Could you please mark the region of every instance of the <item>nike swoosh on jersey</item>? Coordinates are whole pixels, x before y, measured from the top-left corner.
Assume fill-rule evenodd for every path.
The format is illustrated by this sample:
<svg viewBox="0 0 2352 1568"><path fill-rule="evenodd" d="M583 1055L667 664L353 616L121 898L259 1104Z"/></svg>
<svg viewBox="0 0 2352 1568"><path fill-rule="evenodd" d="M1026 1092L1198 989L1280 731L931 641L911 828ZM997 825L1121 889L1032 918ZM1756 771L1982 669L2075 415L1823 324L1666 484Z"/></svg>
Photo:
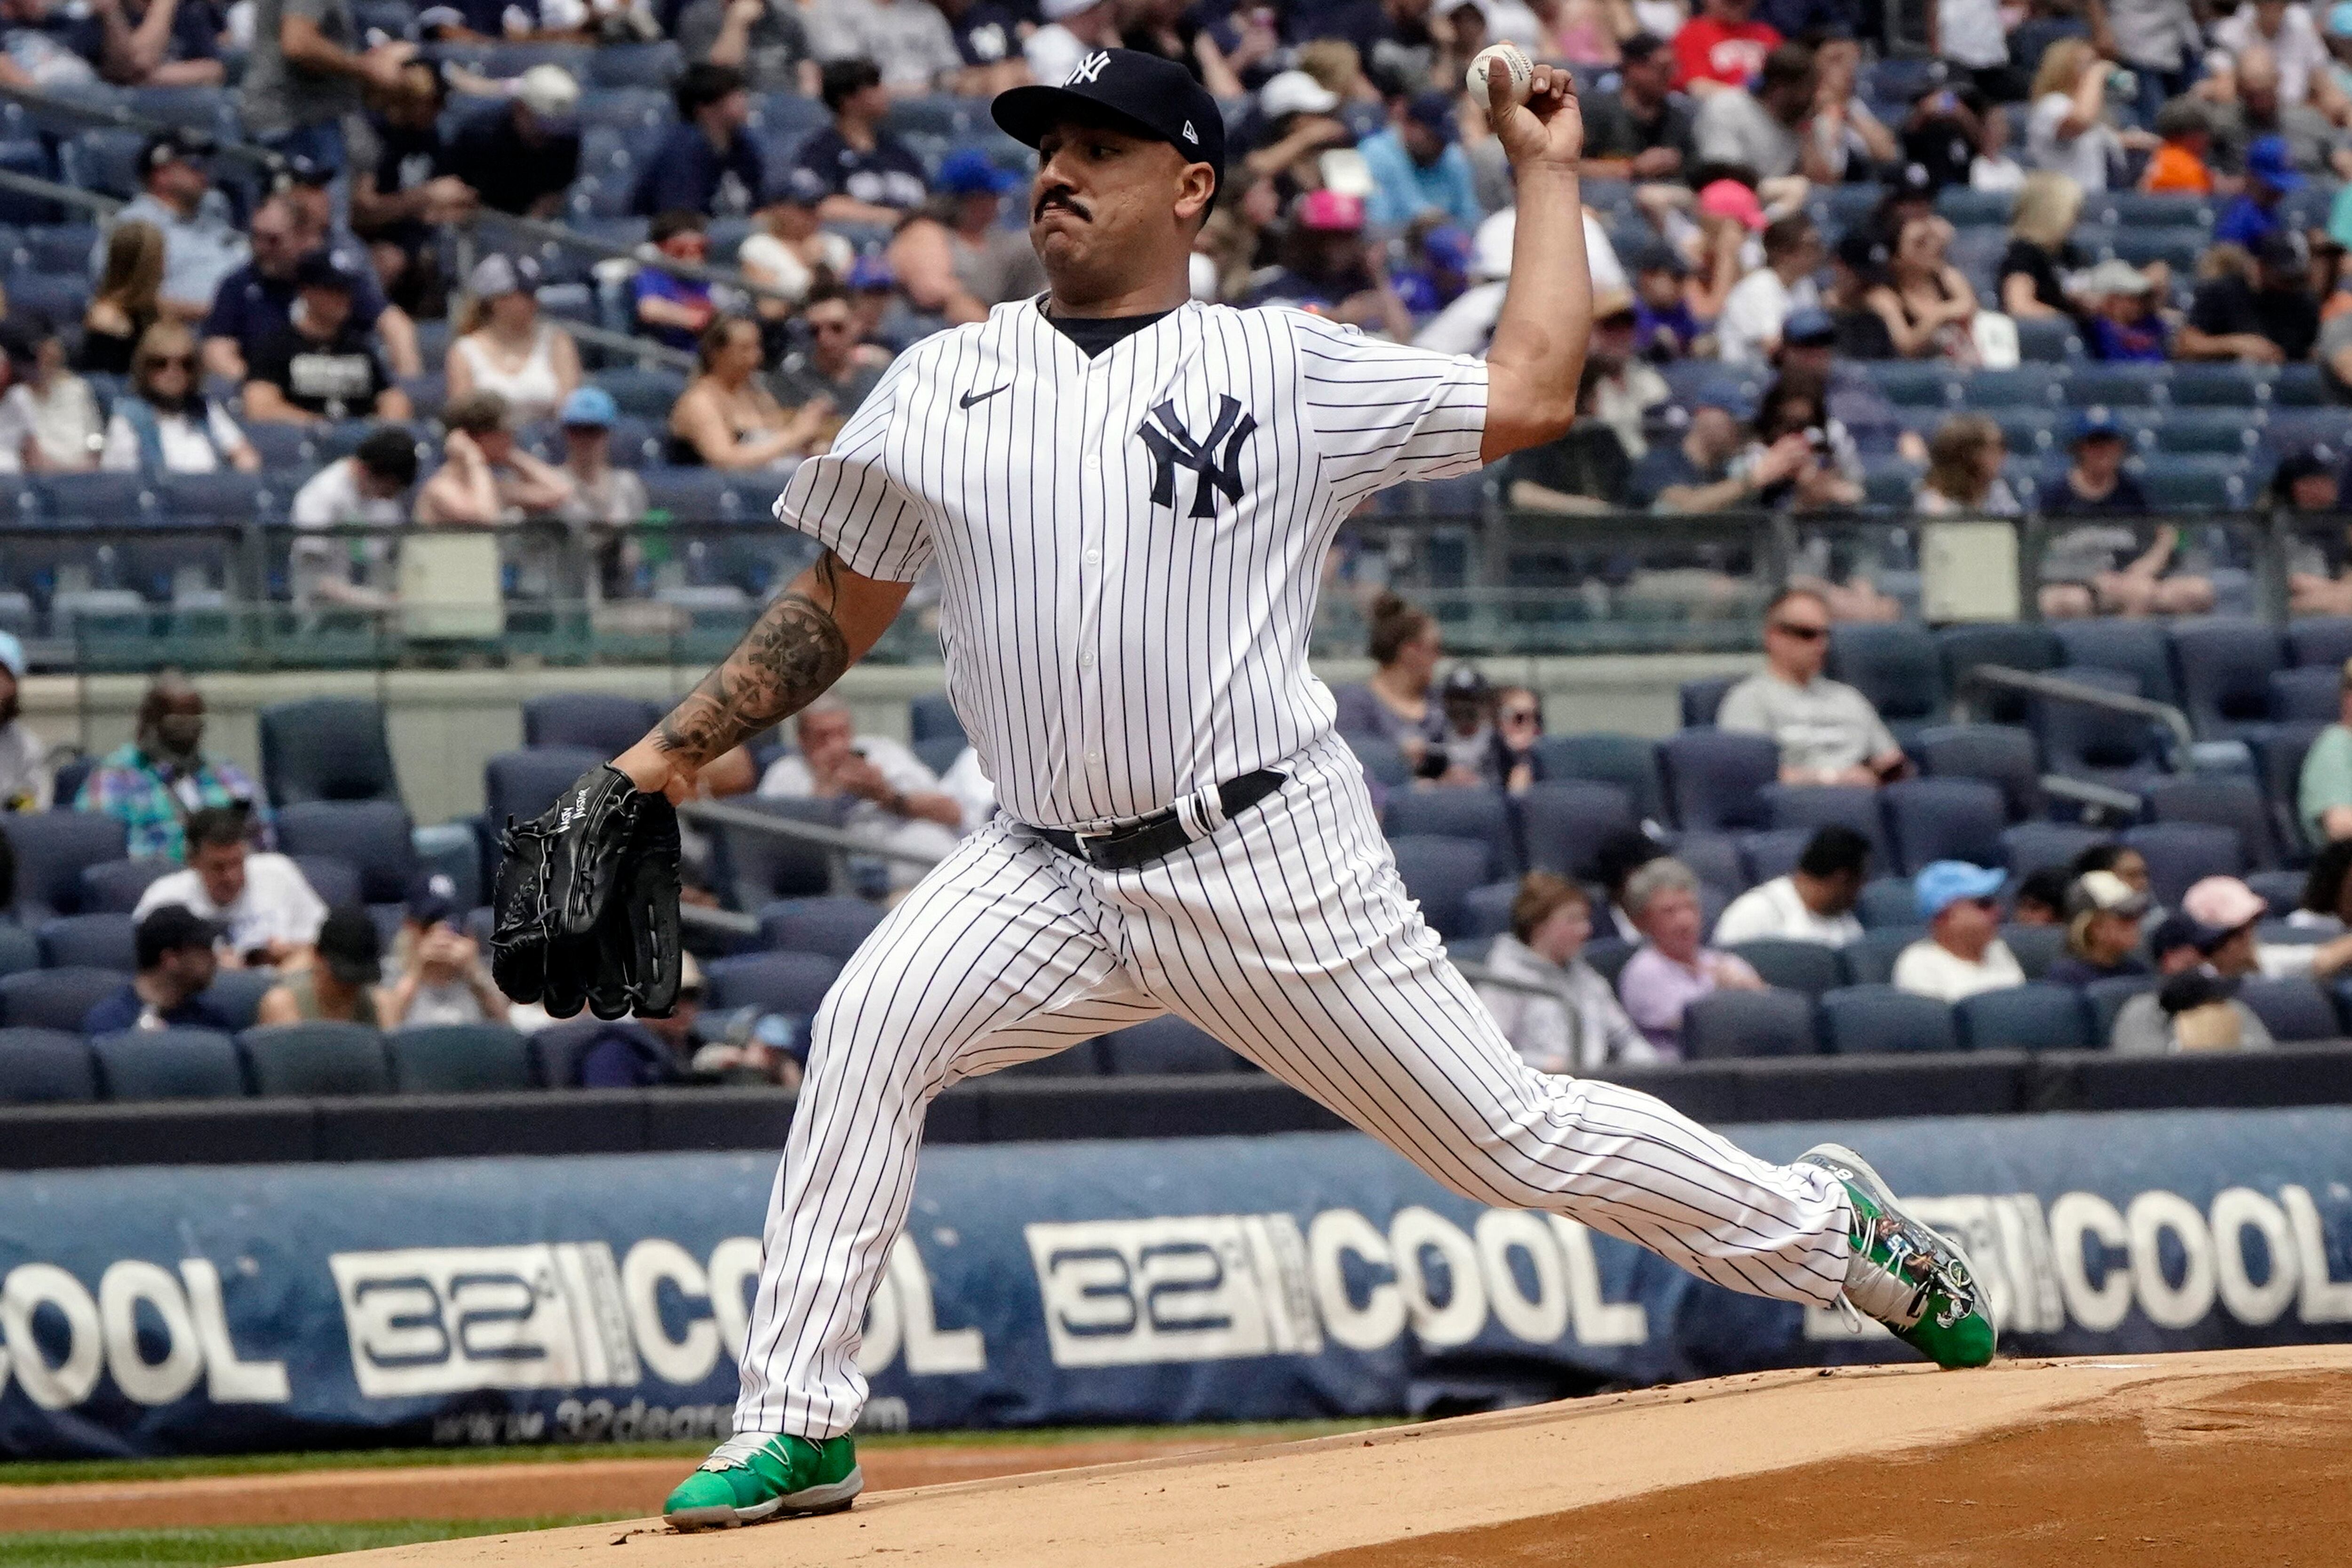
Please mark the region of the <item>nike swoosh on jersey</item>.
<svg viewBox="0 0 2352 1568"><path fill-rule="evenodd" d="M1008 389L1012 384L1008 383L986 392L965 392L960 398L960 407L967 411L978 404Z"/></svg>

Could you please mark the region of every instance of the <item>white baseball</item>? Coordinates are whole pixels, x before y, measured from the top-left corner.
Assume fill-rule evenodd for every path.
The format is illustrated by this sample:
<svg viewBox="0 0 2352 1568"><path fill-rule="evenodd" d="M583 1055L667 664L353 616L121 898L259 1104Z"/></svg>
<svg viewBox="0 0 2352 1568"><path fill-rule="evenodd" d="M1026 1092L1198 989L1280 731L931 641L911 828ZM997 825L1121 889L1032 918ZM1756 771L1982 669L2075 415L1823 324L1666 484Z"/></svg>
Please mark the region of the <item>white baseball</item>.
<svg viewBox="0 0 2352 1568"><path fill-rule="evenodd" d="M1486 47L1471 62L1465 76L1468 89L1480 104L1486 104L1488 98L1488 68L1490 60L1500 58L1509 71L1510 102L1515 105L1526 100L1531 87L1533 63L1526 53L1512 42L1503 42Z"/></svg>

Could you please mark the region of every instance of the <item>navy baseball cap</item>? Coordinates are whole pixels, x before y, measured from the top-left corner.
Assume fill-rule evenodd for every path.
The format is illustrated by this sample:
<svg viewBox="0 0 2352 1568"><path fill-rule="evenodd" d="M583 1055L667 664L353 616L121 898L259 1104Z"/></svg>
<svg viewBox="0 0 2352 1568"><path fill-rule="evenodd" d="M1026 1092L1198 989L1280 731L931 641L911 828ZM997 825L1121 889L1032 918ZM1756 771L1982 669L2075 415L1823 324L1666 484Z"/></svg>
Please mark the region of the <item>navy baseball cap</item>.
<svg viewBox="0 0 2352 1568"><path fill-rule="evenodd" d="M1833 320L1827 312L1817 308L1808 307L1794 310L1786 321L1781 336L1783 346L1817 347L1834 345L1836 338L1836 327Z"/></svg>
<svg viewBox="0 0 2352 1568"><path fill-rule="evenodd" d="M2126 440L2126 433L2105 406L2092 406L2078 413L2074 421L2069 446L2077 445L2088 440L2105 438Z"/></svg>
<svg viewBox="0 0 2352 1568"><path fill-rule="evenodd" d="M992 117L1006 133L1033 149L1059 119L1073 118L1099 122L1167 142L1190 160L1210 164L1218 182L1211 202L1221 192L1225 171L1225 124L1216 101L1181 64L1123 47L1089 53L1060 86L1026 85L1000 93L991 103Z"/></svg>

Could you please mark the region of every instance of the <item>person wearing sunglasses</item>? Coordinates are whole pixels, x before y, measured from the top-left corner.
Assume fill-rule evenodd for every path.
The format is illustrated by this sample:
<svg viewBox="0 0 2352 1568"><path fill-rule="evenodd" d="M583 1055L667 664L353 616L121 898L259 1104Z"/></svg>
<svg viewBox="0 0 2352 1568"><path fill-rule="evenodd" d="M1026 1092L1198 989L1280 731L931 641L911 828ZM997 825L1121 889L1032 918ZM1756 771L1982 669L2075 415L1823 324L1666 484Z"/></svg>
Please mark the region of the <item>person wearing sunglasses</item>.
<svg viewBox="0 0 2352 1568"><path fill-rule="evenodd" d="M1785 784L1871 786L1905 775L1910 763L1869 700L1855 689L1823 676L1830 626L1830 607L1816 590L1793 587L1783 590L1766 609L1764 637L1767 668L1734 686L1725 697L1716 722L1724 730L1769 735L1780 747L1780 781Z"/></svg>
<svg viewBox="0 0 2352 1568"><path fill-rule="evenodd" d="M2025 977L2018 960L2000 939L1998 894L2007 879L2004 872L1954 859L1928 864L1915 879L1915 903L1920 920L1927 924L1927 934L1902 950L1892 971L1892 984L1900 990L1954 1003L1983 992L2024 984Z"/></svg>
<svg viewBox="0 0 2352 1568"><path fill-rule="evenodd" d="M261 468L260 457L220 405L210 403L198 393L197 345L194 333L184 325L165 321L148 328L138 342L131 363L131 384L126 395L115 399L100 454L100 469L158 475L168 473L211 473L228 467L250 473Z"/></svg>
<svg viewBox="0 0 2352 1568"><path fill-rule="evenodd" d="M1495 695L1494 771L1497 780L1509 793L1519 794L1544 779L1544 767L1537 748L1543 735L1541 698L1532 688L1516 685L1500 688Z"/></svg>

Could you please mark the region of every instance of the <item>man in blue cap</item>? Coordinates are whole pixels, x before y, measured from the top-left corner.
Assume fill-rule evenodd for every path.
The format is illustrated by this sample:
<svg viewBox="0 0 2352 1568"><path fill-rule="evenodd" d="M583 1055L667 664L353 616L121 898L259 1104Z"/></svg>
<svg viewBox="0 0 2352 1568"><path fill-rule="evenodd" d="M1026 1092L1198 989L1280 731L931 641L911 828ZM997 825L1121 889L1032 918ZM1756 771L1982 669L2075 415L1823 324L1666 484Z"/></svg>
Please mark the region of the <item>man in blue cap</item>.
<svg viewBox="0 0 2352 1568"><path fill-rule="evenodd" d="M1466 229L1474 230L1485 216L1475 195L1470 163L1458 142L1454 94L1433 90L1391 100L1391 124L1366 139L1358 146L1375 182L1367 200L1367 217L1375 229L1399 229L1426 213L1434 212Z"/></svg>
<svg viewBox="0 0 2352 1568"><path fill-rule="evenodd" d="M887 255L898 284L917 310L957 324L983 321L992 306L1041 292L1045 277L1024 234L999 223L1004 195L1023 184L1020 176L998 167L979 149L962 148L947 154L932 182L932 198L893 238Z"/></svg>
<svg viewBox="0 0 2352 1568"><path fill-rule="evenodd" d="M1927 866L1914 880L1916 913L1928 927L1928 934L1902 950L1893 969L1892 982L1899 989L1952 1004L1979 993L2026 984L2020 963L1998 936L2000 920L1998 896L2006 880L2005 872L1958 860L1940 860Z"/></svg>
<svg viewBox="0 0 2352 1568"><path fill-rule="evenodd" d="M2245 157L2245 188L2223 211L2214 225L2213 238L2218 243L2232 243L2251 248L2281 229L2283 223L2278 209L2285 195L2305 187L2307 178L2295 168L2285 137L2273 134L2257 137L2247 147Z"/></svg>

